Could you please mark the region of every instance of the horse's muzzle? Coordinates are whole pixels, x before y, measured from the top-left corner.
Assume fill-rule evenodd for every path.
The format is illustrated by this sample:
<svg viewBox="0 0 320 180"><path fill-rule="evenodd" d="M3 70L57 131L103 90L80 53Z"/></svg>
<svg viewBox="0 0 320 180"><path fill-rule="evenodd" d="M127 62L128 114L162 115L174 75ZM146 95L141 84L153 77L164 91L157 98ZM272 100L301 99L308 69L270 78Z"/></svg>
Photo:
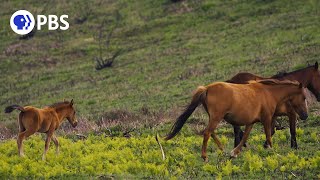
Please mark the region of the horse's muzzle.
<svg viewBox="0 0 320 180"><path fill-rule="evenodd" d="M308 118L308 114L305 112L304 112L300 114L300 119L302 120L306 120Z"/></svg>

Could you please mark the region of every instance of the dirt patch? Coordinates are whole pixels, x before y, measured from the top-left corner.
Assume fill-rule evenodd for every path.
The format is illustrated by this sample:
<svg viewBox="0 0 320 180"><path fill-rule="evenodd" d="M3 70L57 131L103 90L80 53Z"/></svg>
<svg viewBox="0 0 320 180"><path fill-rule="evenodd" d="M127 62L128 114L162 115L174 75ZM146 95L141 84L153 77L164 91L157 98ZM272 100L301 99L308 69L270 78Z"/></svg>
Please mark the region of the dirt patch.
<svg viewBox="0 0 320 180"><path fill-rule="evenodd" d="M11 128L5 126L4 124L0 124L0 141L2 141L8 139L14 138L16 137L16 133L10 129Z"/></svg>
<svg viewBox="0 0 320 180"><path fill-rule="evenodd" d="M33 46L31 46L25 43L14 43L16 44L12 44L7 47L4 52L5 55L8 56L24 55L28 55L32 53L32 52L36 50L37 49Z"/></svg>

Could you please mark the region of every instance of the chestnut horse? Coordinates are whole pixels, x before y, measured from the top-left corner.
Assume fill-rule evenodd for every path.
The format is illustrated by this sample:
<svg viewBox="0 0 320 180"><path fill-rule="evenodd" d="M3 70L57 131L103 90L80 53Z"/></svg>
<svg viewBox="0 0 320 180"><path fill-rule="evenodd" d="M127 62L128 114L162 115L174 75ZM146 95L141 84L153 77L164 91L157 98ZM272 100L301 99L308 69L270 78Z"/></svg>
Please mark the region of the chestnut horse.
<svg viewBox="0 0 320 180"><path fill-rule="evenodd" d="M284 102L289 101L294 109L299 114L301 119L308 119L304 89L301 83L289 81L262 80L257 82L253 81L248 84L235 84L223 82L219 82L211 84L205 87L203 86L198 87L190 103L187 108L177 119L170 132L165 139L168 140L172 138L177 134L198 105L203 104L204 107L209 116L209 122L207 127L204 132L204 136L202 150L202 158L207 162L207 156L206 152L208 139L211 135L218 146L221 150L223 149L222 145L218 139L215 130L222 119L224 119L228 122L235 125L245 125L245 131L242 139L238 146L230 152L232 157L237 157L243 145L246 141L254 123L261 121L264 126L268 147L272 147L271 138L271 128L272 118L278 105Z"/></svg>
<svg viewBox="0 0 320 180"><path fill-rule="evenodd" d="M70 102L67 101L56 103L42 109L40 109L30 106L23 107L18 105L12 105L5 108L5 113L11 113L15 109L21 111L19 115L19 132L17 140L18 150L20 156L24 156L22 142L24 139L37 132L46 133L47 137L45 143L45 149L42 158L44 160L50 144L50 140L52 140L56 147L56 153L59 154L59 144L58 140L54 134L54 132L61 124L65 118L66 118L73 127L77 127L77 122L75 114L75 110L73 104L73 100Z"/></svg>
<svg viewBox="0 0 320 180"><path fill-rule="evenodd" d="M271 77L272 79L285 80L294 80L299 82L303 84L303 86L308 88L316 97L318 102L320 101L320 73L318 69L318 61L312 66L311 66L295 71L288 73L282 73ZM277 116L288 116L289 120L291 139L291 148L297 149L298 146L296 140L296 122L297 116L290 104L291 103L285 103L278 108L274 118L272 129L272 136L275 132L274 124ZM252 80L256 80L269 79L265 78L249 73L239 73L226 82L234 83L239 84L244 84L248 83L248 81ZM234 132L235 136L234 147L238 145L242 137L243 133L239 126L234 125ZM266 142L264 145L266 146Z"/></svg>

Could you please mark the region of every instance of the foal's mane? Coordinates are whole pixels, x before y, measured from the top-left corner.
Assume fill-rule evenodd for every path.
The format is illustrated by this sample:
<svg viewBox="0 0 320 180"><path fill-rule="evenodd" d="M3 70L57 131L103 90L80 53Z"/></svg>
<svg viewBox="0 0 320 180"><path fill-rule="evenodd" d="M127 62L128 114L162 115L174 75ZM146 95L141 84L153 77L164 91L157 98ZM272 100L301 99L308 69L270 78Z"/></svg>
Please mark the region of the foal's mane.
<svg viewBox="0 0 320 180"><path fill-rule="evenodd" d="M299 86L299 82L298 81L282 80L282 81L274 79L266 79L262 80L259 80L255 82L260 83L267 85L294 85Z"/></svg>

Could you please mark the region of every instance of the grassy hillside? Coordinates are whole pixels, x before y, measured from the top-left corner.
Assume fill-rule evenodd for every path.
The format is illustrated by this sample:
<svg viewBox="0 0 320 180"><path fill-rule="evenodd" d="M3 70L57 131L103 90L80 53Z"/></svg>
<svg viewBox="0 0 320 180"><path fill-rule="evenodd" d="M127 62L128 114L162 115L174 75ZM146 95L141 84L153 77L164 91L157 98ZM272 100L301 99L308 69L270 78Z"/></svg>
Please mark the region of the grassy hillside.
<svg viewBox="0 0 320 180"><path fill-rule="evenodd" d="M320 6L318 1L293 1L289 0L277 1L268 0L244 1L206 1L197 0L172 3L168 0L114 1L64 1L60 0L43 2L31 1L27 4L20 1L9 1L2 3L0 41L0 84L0 110L10 104L32 105L41 107L65 99L75 99L79 115L95 121L107 112L119 109L137 113L143 108L152 111L170 111L171 108L184 105L188 100L192 91L199 85L207 84L214 81L226 80L238 72L247 71L268 76L283 70L292 70L306 66L308 62L313 63L319 59L320 37ZM66 31L38 31L31 40L19 40L8 25L11 14L16 10L26 8L34 14L69 14L70 29ZM110 48L103 50L103 56L110 56L117 48L126 51L115 60L112 68L96 71L94 57L98 56L99 48L96 38L102 21L105 35L118 23L112 35ZM0 121L12 119L1 112ZM116 20L117 12L121 17ZM79 24L79 20L86 19Z"/></svg>

